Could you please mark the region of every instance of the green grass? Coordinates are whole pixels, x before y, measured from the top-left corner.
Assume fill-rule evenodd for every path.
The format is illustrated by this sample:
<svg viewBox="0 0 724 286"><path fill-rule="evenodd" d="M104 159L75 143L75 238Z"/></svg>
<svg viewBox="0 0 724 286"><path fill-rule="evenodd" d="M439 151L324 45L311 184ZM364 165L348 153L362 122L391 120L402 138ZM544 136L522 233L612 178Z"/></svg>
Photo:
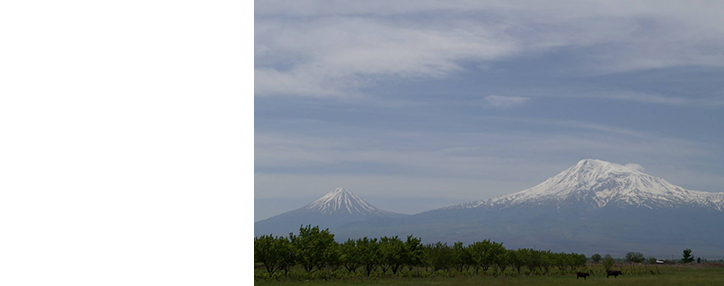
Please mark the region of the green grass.
<svg viewBox="0 0 724 286"><path fill-rule="evenodd" d="M277 280L266 281L256 280L255 285L322 285L326 286L341 285L433 285L437 286L452 285L503 285L507 286L518 285L553 285L557 286L576 285L634 285L638 286L683 285L724 285L724 267L720 266L682 265L675 265L657 266L662 274L649 275L642 271L636 271L640 274L630 274L631 267L622 264L623 269L627 274L616 278L612 277L607 278L599 273L585 280L576 278L575 274L549 276L520 276L516 277L506 276L495 277L491 276L460 277L444 278L440 277L422 278L409 278L397 277L375 278L369 279L365 277L326 281L322 280L304 281ZM643 268L643 266L637 266L637 270ZM596 266L591 268L600 271Z"/></svg>

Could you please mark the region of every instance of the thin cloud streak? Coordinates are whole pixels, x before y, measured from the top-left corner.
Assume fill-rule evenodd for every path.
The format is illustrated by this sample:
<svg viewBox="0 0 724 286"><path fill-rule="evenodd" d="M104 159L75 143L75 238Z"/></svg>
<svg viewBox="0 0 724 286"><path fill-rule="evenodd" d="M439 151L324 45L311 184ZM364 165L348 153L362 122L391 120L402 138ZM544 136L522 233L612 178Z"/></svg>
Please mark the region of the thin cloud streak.
<svg viewBox="0 0 724 286"><path fill-rule="evenodd" d="M623 135L642 138L648 137L652 137L653 135L643 132L637 131L630 129L582 121L566 120L560 120L540 118L509 117L508 117L492 116L488 117L513 122L525 123L534 126L539 125L553 127L567 127L592 131L601 131L617 135Z"/></svg>
<svg viewBox="0 0 724 286"><path fill-rule="evenodd" d="M490 95L485 97L486 102L491 106L496 107L511 107L521 105L530 99L526 97L514 96L506 96Z"/></svg>
<svg viewBox="0 0 724 286"><path fill-rule="evenodd" d="M255 42L264 47L256 53L255 91L256 95L287 95L322 96L333 94L344 96L346 92L353 92L364 86L374 85L375 77L411 78L422 77L443 77L462 69L459 60L484 60L497 59L514 53L518 48L503 34L491 27L483 27L468 21L458 21L446 25L425 27L370 18L323 18L293 24L261 20L257 22ZM285 71L277 66L290 66Z"/></svg>
<svg viewBox="0 0 724 286"><path fill-rule="evenodd" d="M684 106L706 108L715 108L724 107L724 100L715 98L690 98L675 96L667 96L655 93L649 93L629 91L630 92L613 92L606 94L593 95L594 98L598 98L646 103L675 106Z"/></svg>
<svg viewBox="0 0 724 286"><path fill-rule="evenodd" d="M563 92L553 89L544 89L533 91L526 90L516 91L519 93L527 93L531 95L527 98L534 98L537 100L544 100L548 98L567 98L590 99L604 99L609 100L656 104L661 105L690 107L705 108L715 108L724 107L724 99L718 98L692 98L681 96L664 95L659 93L651 92L641 92L630 90L616 90L604 92L596 91Z"/></svg>

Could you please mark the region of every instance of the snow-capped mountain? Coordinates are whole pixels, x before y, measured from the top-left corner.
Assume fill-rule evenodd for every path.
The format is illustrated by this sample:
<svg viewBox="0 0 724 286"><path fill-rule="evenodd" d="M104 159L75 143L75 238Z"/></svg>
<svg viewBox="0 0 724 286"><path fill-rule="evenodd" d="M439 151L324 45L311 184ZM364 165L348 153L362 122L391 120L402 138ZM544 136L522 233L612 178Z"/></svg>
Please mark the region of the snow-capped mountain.
<svg viewBox="0 0 724 286"><path fill-rule="evenodd" d="M322 228L330 228L330 230L334 230L346 225L352 225L366 221L370 221L374 225L380 224L389 219L406 215L389 212L382 210L373 206L351 192L343 188L337 188L318 199L301 208L284 213L255 223L255 235L269 234L280 235L284 235L298 231L300 226L309 224L314 225L318 225Z"/></svg>
<svg viewBox="0 0 724 286"><path fill-rule="evenodd" d="M503 242L509 247L534 247L559 251L573 251L589 255L597 252L621 256L630 251L637 251L650 255L665 255L678 252L685 248L696 249L700 255L724 256L724 219L724 194L688 190L670 183L663 179L644 173L641 167L634 164L622 165L599 160L588 159L580 161L573 166L533 187L516 193L479 201L429 211L400 219L386 228L370 227L365 230L369 235L380 234L406 235L413 234L421 237L425 243L461 241L465 243L487 239Z"/></svg>
<svg viewBox="0 0 724 286"><path fill-rule="evenodd" d="M343 188L337 188L302 208L311 212L315 212L328 215L359 215L363 216L388 215L392 213L381 210L371 205L362 199L356 196L349 191Z"/></svg>
<svg viewBox="0 0 724 286"><path fill-rule="evenodd" d="M589 254L597 253L621 256L632 250L655 256L666 256L688 248L705 257L722 257L724 251L724 193L710 193L685 189L643 172L641 167L634 164L622 165L594 159L586 159L533 187L516 193L475 202L433 210L413 215L402 215L380 210L344 189L338 188L302 208L255 223L255 235L267 234L282 235L297 231L301 225L311 224L330 229L339 242L349 238L414 235L422 238L424 243L446 242L451 243L459 241L466 243L488 239L505 243L506 247L549 249L555 251L575 252Z"/></svg>
<svg viewBox="0 0 724 286"><path fill-rule="evenodd" d="M538 205L551 203L558 204L562 203L581 202L596 208L604 207L608 205L631 206L651 208L664 207L678 207L687 206L711 208L720 211L724 210L724 194L688 190L670 183L663 179L643 173L640 166L635 164L623 165L592 159L588 159L580 161L575 165L560 173L531 188L515 193L484 200L473 202L450 208L506 207Z"/></svg>

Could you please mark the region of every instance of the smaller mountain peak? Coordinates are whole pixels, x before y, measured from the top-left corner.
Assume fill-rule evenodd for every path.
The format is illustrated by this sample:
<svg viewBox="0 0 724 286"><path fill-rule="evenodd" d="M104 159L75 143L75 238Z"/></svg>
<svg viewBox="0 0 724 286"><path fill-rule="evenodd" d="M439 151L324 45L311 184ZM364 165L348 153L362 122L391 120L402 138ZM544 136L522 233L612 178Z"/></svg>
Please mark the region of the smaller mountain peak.
<svg viewBox="0 0 724 286"><path fill-rule="evenodd" d="M328 201L334 198L341 197L355 197L356 199L356 196L346 189L342 187L338 187L326 194L322 197L319 199Z"/></svg>
<svg viewBox="0 0 724 286"><path fill-rule="evenodd" d="M335 214L358 215L381 214L387 213L374 207L344 188L338 187L325 195L309 204L304 208L312 211L325 214Z"/></svg>
<svg viewBox="0 0 724 286"><path fill-rule="evenodd" d="M330 194L345 193L348 193L349 191L342 187L339 187L335 188L332 192L331 190Z"/></svg>

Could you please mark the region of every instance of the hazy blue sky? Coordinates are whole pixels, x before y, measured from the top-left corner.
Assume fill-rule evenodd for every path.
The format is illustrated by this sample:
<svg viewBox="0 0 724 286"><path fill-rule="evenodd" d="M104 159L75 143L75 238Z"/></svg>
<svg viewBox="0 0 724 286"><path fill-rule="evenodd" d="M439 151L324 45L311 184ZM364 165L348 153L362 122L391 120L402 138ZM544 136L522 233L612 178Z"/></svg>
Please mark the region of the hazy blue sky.
<svg viewBox="0 0 724 286"><path fill-rule="evenodd" d="M714 1L515 1L391 1L255 1L255 221L300 207L337 187L344 187L384 210L409 213L511 193L537 184L583 159L594 158L622 164L635 163L642 165L646 172L686 188L714 192L724 191L724 38L724 2Z"/></svg>

